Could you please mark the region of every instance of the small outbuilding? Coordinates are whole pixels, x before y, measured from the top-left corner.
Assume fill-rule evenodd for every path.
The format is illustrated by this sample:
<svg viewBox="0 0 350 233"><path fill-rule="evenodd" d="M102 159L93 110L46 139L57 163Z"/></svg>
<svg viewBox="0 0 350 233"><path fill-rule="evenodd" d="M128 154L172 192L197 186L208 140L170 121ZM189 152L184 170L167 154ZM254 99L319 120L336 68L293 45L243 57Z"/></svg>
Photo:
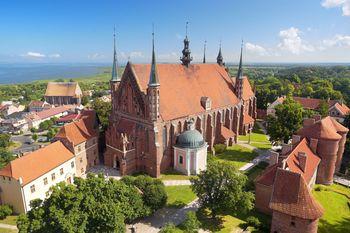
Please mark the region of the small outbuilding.
<svg viewBox="0 0 350 233"><path fill-rule="evenodd" d="M203 136L199 131L194 128L193 122L188 122L188 129L179 135L178 135L176 143L174 146L174 169L183 173L187 175L197 175L201 171L206 169L207 163L207 150L208 144L204 140Z"/></svg>

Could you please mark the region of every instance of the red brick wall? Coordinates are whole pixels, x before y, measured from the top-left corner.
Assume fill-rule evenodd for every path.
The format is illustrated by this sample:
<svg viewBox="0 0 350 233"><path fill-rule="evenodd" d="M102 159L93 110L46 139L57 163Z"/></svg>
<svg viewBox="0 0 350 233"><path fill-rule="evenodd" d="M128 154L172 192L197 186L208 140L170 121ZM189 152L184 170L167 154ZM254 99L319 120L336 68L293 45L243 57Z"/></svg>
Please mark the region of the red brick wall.
<svg viewBox="0 0 350 233"><path fill-rule="evenodd" d="M260 211L267 214L272 214L272 210L269 207L269 203L271 198L272 192L272 186L268 186L257 183L255 183L255 208Z"/></svg>
<svg viewBox="0 0 350 233"><path fill-rule="evenodd" d="M271 233L317 233L318 223L318 219L314 220L301 219L301 218L294 217L275 211L273 211L271 227Z"/></svg>

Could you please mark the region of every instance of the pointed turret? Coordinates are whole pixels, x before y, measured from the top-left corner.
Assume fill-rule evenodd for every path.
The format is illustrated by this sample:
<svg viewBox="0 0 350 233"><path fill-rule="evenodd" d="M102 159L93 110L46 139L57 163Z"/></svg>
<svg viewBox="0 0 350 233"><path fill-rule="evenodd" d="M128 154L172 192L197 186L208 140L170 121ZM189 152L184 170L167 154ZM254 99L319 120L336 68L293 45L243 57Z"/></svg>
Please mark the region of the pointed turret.
<svg viewBox="0 0 350 233"><path fill-rule="evenodd" d="M186 24L186 36L184 40L184 49L182 51L183 56L179 59L183 62L181 63L186 66L187 68L192 60L192 57L190 55L191 52L189 48L189 42L190 42L187 35L188 23L187 21Z"/></svg>
<svg viewBox="0 0 350 233"><path fill-rule="evenodd" d="M159 99L160 101L159 95L160 85L157 72L157 66L155 56L154 35L154 31L153 29L152 36L152 60L150 72L150 76L147 91L148 100L149 108L149 116L151 121L158 121L160 118L160 113L159 108L160 104Z"/></svg>
<svg viewBox="0 0 350 233"><path fill-rule="evenodd" d="M114 35L113 33L114 41L114 46L113 63L112 70L111 81L116 82L120 81L120 77L118 75L118 65L116 49L116 39L115 26L114 28Z"/></svg>
<svg viewBox="0 0 350 233"><path fill-rule="evenodd" d="M243 74L242 61L243 45L243 41L242 39L241 49L239 65L235 83L235 91L238 98L241 99L243 94L244 77Z"/></svg>
<svg viewBox="0 0 350 233"><path fill-rule="evenodd" d="M159 86L159 82L157 72L156 61L155 56L154 39L154 31L152 34L152 61L151 66L150 77L149 81L148 86Z"/></svg>
<svg viewBox="0 0 350 233"><path fill-rule="evenodd" d="M206 40L204 43L204 50L203 63L206 63Z"/></svg>
<svg viewBox="0 0 350 233"><path fill-rule="evenodd" d="M221 50L221 43L220 41L219 52L217 58L217 64L220 64L218 65L223 66L224 65L223 58Z"/></svg>
<svg viewBox="0 0 350 233"><path fill-rule="evenodd" d="M243 79L243 74L242 61L242 57L243 45L243 41L242 39L241 49L240 58L238 70L237 77L239 79Z"/></svg>

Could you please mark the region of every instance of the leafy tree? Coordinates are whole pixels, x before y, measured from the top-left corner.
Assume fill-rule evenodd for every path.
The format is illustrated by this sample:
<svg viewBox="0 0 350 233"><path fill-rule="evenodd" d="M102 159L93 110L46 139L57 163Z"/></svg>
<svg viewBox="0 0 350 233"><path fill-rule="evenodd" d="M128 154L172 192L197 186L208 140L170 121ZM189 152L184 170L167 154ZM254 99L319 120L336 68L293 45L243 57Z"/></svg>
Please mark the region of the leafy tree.
<svg viewBox="0 0 350 233"><path fill-rule="evenodd" d="M149 213L152 213L158 209L164 207L166 203L167 199L167 196L164 185L160 180L149 177L151 176L140 175L135 178L133 177L123 177L122 181L130 185L135 185L143 194L143 199L144 203L148 208Z"/></svg>
<svg viewBox="0 0 350 233"><path fill-rule="evenodd" d="M108 127L109 121L109 117L111 113L111 103L107 102L103 102L103 101L99 99L95 99L93 103L92 102L92 107L96 112L98 116L101 123L103 129L105 129Z"/></svg>
<svg viewBox="0 0 350 233"><path fill-rule="evenodd" d="M198 220L195 212L194 211L191 211L187 212L185 221L182 224L183 227L186 233L197 233L199 228L200 228L200 224L199 220Z"/></svg>
<svg viewBox="0 0 350 233"><path fill-rule="evenodd" d="M201 172L198 176L198 178L191 178L192 189L198 196L201 207L208 208L211 212L212 218L216 218L217 214L223 211L231 211L235 213L241 212L245 212L253 208L254 195L250 192L245 191L246 185L248 180L246 176L238 171L235 167L228 163L213 161L208 165L207 170Z"/></svg>
<svg viewBox="0 0 350 233"><path fill-rule="evenodd" d="M53 129L49 129L46 135L48 141L50 141L55 135L55 133Z"/></svg>
<svg viewBox="0 0 350 233"><path fill-rule="evenodd" d="M172 223L166 223L166 225L162 227L162 229L158 232L161 233L176 233L177 231L176 226Z"/></svg>
<svg viewBox="0 0 350 233"><path fill-rule="evenodd" d="M81 104L85 106L86 105L89 103L89 97L87 96L83 96L81 100Z"/></svg>
<svg viewBox="0 0 350 233"><path fill-rule="evenodd" d="M33 127L29 130L33 133L35 133L39 130Z"/></svg>
<svg viewBox="0 0 350 233"><path fill-rule="evenodd" d="M304 111L302 106L291 98L287 98L283 103L275 107L276 113L275 111L275 116L268 116L267 121L267 131L270 136L270 141L275 144L279 144L281 142L287 143L292 136L295 131L296 131L301 127L303 119L303 113Z"/></svg>
<svg viewBox="0 0 350 233"><path fill-rule="evenodd" d="M36 141L38 140L38 135L37 134L33 134L32 137L33 140Z"/></svg>
<svg viewBox="0 0 350 233"><path fill-rule="evenodd" d="M16 158L15 156L5 148L1 148L0 146L0 168L2 168L8 164L8 163Z"/></svg>
<svg viewBox="0 0 350 233"><path fill-rule="evenodd" d="M8 205L0 205L0 219L4 219L8 216L12 214L13 212L12 208Z"/></svg>
<svg viewBox="0 0 350 233"><path fill-rule="evenodd" d="M4 133L0 134L0 147L5 148L7 148L10 144L11 135L9 134L2 134Z"/></svg>
<svg viewBox="0 0 350 233"><path fill-rule="evenodd" d="M329 108L327 101L323 100L320 103L320 104L317 110L322 117L324 117L328 116L328 112Z"/></svg>

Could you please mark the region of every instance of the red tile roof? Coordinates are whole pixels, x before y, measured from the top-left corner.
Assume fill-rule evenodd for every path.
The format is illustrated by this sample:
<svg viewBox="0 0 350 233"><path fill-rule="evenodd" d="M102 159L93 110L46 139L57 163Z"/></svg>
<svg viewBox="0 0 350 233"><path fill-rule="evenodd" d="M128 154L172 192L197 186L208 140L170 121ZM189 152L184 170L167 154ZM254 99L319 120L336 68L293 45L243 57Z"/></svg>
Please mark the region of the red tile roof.
<svg viewBox="0 0 350 233"><path fill-rule="evenodd" d="M92 138L97 136L98 132L98 129L95 129L93 120L90 118L94 116L89 116L82 114L84 117L74 122L69 123L61 127L59 131L54 138L58 139L62 139L64 138L71 142L74 146L84 142Z"/></svg>
<svg viewBox="0 0 350 233"><path fill-rule="evenodd" d="M326 117L308 126L305 126L296 132L299 135L305 136L309 138L321 139L334 140L338 140L342 137L338 134L336 129L330 117Z"/></svg>
<svg viewBox="0 0 350 233"><path fill-rule="evenodd" d="M255 95L253 91L249 81L248 78L249 77L243 76L246 78L243 78L243 89L242 98L243 100L247 100L249 99Z"/></svg>
<svg viewBox="0 0 350 233"><path fill-rule="evenodd" d="M74 108L74 105L64 105L60 106L57 107L53 108L52 108L35 113L40 119L44 119L48 118L53 117L58 114L61 113L62 113Z"/></svg>
<svg viewBox="0 0 350 233"><path fill-rule="evenodd" d="M234 93L233 81L225 69L225 68L216 64L191 64L188 68L180 64L158 64L157 69L160 86L160 112L163 120L170 120L200 113L204 111L200 101L202 96L206 96L210 98L212 102L212 109L220 108L237 104L239 101ZM150 69L150 64L136 64L131 66L133 74L134 73L141 91L146 92L149 79ZM245 81L246 86L250 82Z"/></svg>
<svg viewBox="0 0 350 233"><path fill-rule="evenodd" d="M337 121L332 117L328 116L329 120L330 119L334 126L337 132L344 133L346 133L350 130L344 126Z"/></svg>
<svg viewBox="0 0 350 233"><path fill-rule="evenodd" d="M305 138L295 145L292 150L285 155L286 167L291 171L301 174L308 183L309 183L317 168L321 160L317 155L313 153L308 144L307 140ZM277 168L282 166L282 162L281 159L278 163L267 168L260 176L256 178L255 182L269 186L273 184L276 174ZM305 170L302 170L298 156L298 152L304 152L306 155L306 166Z"/></svg>
<svg viewBox="0 0 350 233"><path fill-rule="evenodd" d="M277 211L289 215L305 219L315 220L322 216L324 211L322 207L313 197L308 188L306 183L303 178L299 173L295 173L290 171L278 168L276 174L276 178L274 183L272 196L269 207L275 211Z"/></svg>
<svg viewBox="0 0 350 233"><path fill-rule="evenodd" d="M67 122L75 120L79 118L80 116L80 114L68 114L68 115L60 117L57 121L58 122Z"/></svg>
<svg viewBox="0 0 350 233"><path fill-rule="evenodd" d="M226 139L227 139L231 138L235 136L235 133L233 131L222 125L221 128L221 136Z"/></svg>
<svg viewBox="0 0 350 233"><path fill-rule="evenodd" d="M82 92L77 82L48 82L47 88L46 91L45 96L65 96L78 97L82 95Z"/></svg>
<svg viewBox="0 0 350 233"><path fill-rule="evenodd" d="M32 100L29 104L28 106L31 107L41 107L45 104L44 103L43 101L36 100Z"/></svg>
<svg viewBox="0 0 350 233"><path fill-rule="evenodd" d="M254 122L254 119L248 114L244 114L243 122L244 126L245 124L249 124Z"/></svg>
<svg viewBox="0 0 350 233"><path fill-rule="evenodd" d="M12 177L19 181L21 177L23 182L22 185L23 186L27 184L45 174L60 165L74 157L74 156L62 143L58 141L48 145L33 152L25 155L12 161L6 166L0 170L0 176Z"/></svg>
<svg viewBox="0 0 350 233"><path fill-rule="evenodd" d="M350 109L345 104L341 104L337 102L334 106L335 107L344 115L350 114L349 113Z"/></svg>
<svg viewBox="0 0 350 233"><path fill-rule="evenodd" d="M310 148L307 143L307 141L304 137L294 148L293 150L288 153L288 155L286 159L286 167L290 169L292 171L297 173L302 174L307 183L309 183L317 168L321 160L316 154L314 154ZM306 167L304 171L302 170L298 156L299 151L300 152L304 152L306 155Z"/></svg>

